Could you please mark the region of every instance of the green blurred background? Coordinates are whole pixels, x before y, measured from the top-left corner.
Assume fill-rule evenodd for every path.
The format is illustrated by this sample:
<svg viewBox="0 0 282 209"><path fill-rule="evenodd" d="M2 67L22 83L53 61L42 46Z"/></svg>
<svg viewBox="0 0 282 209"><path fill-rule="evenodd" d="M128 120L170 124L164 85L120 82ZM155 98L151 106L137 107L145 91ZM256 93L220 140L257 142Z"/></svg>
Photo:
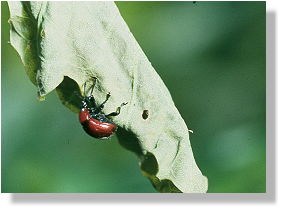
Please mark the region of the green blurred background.
<svg viewBox="0 0 282 209"><path fill-rule="evenodd" d="M194 131L190 138L196 161L201 170L209 179L209 192L265 192L265 137L266 133L265 112L266 98L265 89L265 2L198 2L194 4L190 2L116 2L121 13L142 48L169 89L176 105L189 127ZM37 102L36 97L36 89L29 80L18 55L8 43L9 37L9 27L8 23L9 13L6 2L1 2L2 8L1 24L2 24L1 44L2 64L2 101L2 192L131 192L155 192L149 181L140 173L137 157L132 153L122 148L115 137L107 141L101 141L91 138L83 131L76 115L71 112L61 104L55 92L51 93L44 102Z"/></svg>

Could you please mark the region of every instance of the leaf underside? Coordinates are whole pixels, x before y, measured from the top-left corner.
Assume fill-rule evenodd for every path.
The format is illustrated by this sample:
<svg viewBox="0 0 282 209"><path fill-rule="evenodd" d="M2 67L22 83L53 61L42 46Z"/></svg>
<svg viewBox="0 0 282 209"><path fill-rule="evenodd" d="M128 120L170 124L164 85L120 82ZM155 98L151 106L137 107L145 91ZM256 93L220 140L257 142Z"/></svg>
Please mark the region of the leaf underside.
<svg viewBox="0 0 282 209"><path fill-rule="evenodd" d="M55 88L62 103L74 112L79 112L83 84L87 82L86 92L89 92L91 78L95 75L98 79L94 93L95 100L100 103L104 100L107 93L111 92L111 96L105 108L106 113L111 112L123 102L128 102L119 116L112 119L120 127L117 135L121 145L137 154L140 160L140 167L144 175L149 178L155 188L161 192L203 193L207 191L207 178L203 176L195 162L190 144L187 126L175 106L168 90L150 63L122 18L114 2L46 2L9 2L11 17L9 21L11 26L10 35L11 44L19 54L30 79L38 88L39 98L43 98Z"/></svg>

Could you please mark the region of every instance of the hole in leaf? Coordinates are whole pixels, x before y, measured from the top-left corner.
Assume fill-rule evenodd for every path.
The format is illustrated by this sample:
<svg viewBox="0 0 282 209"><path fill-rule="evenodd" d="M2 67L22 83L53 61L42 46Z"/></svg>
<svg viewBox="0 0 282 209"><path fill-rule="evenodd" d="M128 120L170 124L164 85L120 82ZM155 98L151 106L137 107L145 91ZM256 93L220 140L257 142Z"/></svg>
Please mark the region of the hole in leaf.
<svg viewBox="0 0 282 209"><path fill-rule="evenodd" d="M80 109L82 97L79 86L78 85L74 80L66 76L65 76L63 81L56 89L58 95L63 104L69 108L74 112L78 113Z"/></svg>
<svg viewBox="0 0 282 209"><path fill-rule="evenodd" d="M142 117L145 121L147 119L149 115L149 111L148 110L144 110L142 114Z"/></svg>

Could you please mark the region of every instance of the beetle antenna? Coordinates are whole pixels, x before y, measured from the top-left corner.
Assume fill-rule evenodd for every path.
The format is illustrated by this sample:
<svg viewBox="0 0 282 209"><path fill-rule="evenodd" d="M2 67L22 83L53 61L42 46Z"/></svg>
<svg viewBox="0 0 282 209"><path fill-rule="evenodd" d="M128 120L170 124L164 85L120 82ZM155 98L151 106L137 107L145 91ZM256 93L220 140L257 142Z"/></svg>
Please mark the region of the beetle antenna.
<svg viewBox="0 0 282 209"><path fill-rule="evenodd" d="M98 78L94 76L92 77L94 81L93 82L92 88L91 90L90 97L93 93L93 92L97 79Z"/></svg>
<svg viewBox="0 0 282 209"><path fill-rule="evenodd" d="M84 97L86 97L86 89L85 91L86 87L86 81L83 86L84 86Z"/></svg>

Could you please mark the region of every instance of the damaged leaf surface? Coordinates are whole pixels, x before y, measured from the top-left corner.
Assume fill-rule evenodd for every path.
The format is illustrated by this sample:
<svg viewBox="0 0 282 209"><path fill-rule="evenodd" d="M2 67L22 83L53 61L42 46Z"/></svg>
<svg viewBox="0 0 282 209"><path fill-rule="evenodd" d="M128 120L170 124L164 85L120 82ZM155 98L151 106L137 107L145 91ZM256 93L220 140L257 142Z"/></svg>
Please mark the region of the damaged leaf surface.
<svg viewBox="0 0 282 209"><path fill-rule="evenodd" d="M102 102L109 91L112 95L104 110L107 113L111 112L123 102L128 102L119 116L112 119L119 126L118 137L121 145L137 154L140 159L140 167L144 175L149 178L156 189L161 192L171 192L202 193L207 191L207 178L203 176L195 162L190 144L187 126L175 106L168 90L134 38L113 2L9 2L11 16L10 21L11 28L10 37L12 46L16 49L20 56L30 79L38 88L39 97L42 98L55 89L64 105L75 112L79 112L80 98L83 84L94 76L98 78L97 87L94 91L94 96L98 103Z"/></svg>

